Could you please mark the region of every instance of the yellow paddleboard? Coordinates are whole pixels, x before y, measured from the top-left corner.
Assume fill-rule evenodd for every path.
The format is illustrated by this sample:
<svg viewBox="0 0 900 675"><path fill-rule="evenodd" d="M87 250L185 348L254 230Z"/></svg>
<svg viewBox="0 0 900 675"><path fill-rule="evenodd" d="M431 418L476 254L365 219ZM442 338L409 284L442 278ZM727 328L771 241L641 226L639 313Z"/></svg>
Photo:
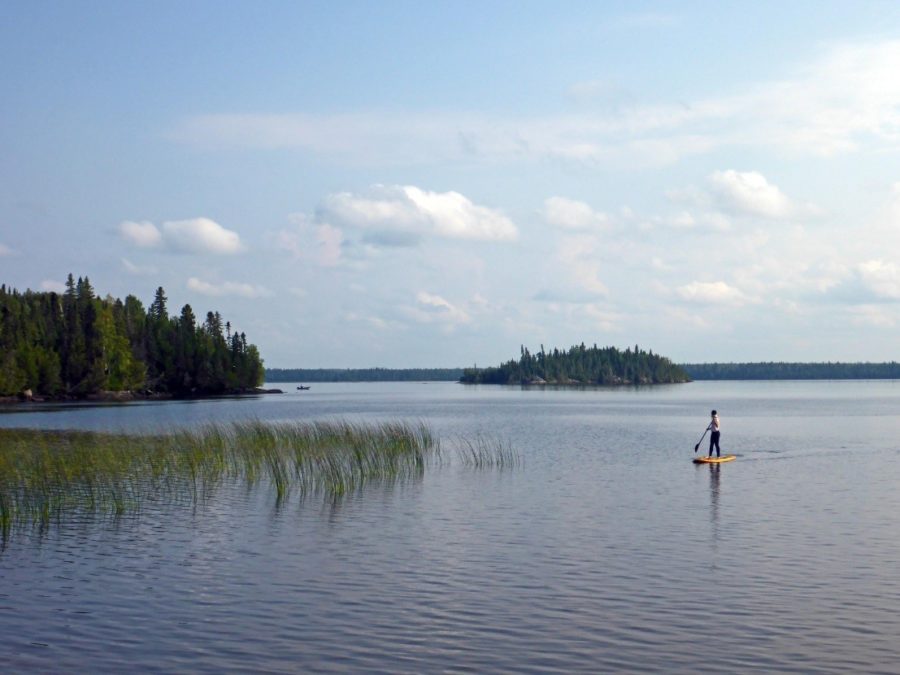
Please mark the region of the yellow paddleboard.
<svg viewBox="0 0 900 675"><path fill-rule="evenodd" d="M734 455L726 455L721 457L713 457L701 456L693 458L693 463L702 464L711 463L715 464L733 461L737 457Z"/></svg>

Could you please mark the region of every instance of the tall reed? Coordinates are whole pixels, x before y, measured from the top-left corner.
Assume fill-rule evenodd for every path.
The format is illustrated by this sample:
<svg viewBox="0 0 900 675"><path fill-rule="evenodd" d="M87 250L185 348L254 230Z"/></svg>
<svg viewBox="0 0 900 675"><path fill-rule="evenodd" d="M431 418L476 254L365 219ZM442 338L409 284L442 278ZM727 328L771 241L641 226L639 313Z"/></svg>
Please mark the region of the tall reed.
<svg viewBox="0 0 900 675"><path fill-rule="evenodd" d="M499 439L482 435L478 435L473 438L461 437L456 440L455 446L457 454L463 466L479 469L492 468L515 468L521 466L522 461L520 456L513 448L510 443Z"/></svg>
<svg viewBox="0 0 900 675"><path fill-rule="evenodd" d="M393 479L421 475L429 456L436 454L440 445L426 425L396 422L368 425L345 422L313 422L270 424L254 421L227 425L209 424L197 429L166 434L137 435L87 432L52 432L32 430L0 430L0 530L6 534L15 524L48 523L51 519L72 512L119 514L136 511L148 500L201 501L225 481L243 481L248 487L264 481L273 486L277 501L283 501L295 489L305 494L318 492L340 496L373 479Z"/></svg>

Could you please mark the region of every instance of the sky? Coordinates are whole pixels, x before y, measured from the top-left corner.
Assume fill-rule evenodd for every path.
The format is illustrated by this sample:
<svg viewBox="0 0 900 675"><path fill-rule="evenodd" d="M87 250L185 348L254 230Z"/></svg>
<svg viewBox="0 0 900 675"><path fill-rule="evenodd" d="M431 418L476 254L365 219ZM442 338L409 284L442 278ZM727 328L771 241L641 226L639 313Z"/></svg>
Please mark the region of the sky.
<svg viewBox="0 0 900 675"><path fill-rule="evenodd" d="M7 2L0 12L0 282L20 290L60 290L68 273L89 277L99 295L136 295L148 306L158 285L165 288L172 315L188 302L199 316L216 309L258 346L268 367L449 367L495 365L530 349L591 345L640 346L678 361L900 361L900 3L892 2L369 2Z"/></svg>

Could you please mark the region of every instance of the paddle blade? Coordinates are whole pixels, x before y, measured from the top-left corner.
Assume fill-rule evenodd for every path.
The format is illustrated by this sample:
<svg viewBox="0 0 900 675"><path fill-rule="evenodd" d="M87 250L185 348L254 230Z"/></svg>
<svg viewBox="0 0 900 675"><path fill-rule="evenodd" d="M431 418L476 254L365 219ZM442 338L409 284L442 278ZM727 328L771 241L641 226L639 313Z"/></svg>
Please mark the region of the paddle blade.
<svg viewBox="0 0 900 675"><path fill-rule="evenodd" d="M699 447L699 442L696 446L695 444L695 448L694 452L696 453L698 451Z"/></svg>

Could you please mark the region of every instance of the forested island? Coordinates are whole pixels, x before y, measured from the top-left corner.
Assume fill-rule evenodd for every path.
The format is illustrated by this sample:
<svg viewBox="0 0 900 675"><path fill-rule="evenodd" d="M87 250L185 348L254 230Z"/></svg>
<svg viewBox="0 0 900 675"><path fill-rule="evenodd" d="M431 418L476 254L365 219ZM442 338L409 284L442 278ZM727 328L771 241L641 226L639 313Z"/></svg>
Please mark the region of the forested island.
<svg viewBox="0 0 900 675"><path fill-rule="evenodd" d="M325 368L313 369L301 369L267 368L265 372L266 381L271 383L290 382L310 382L314 383L335 382L374 382L395 381L399 382L418 381L458 381L463 373L463 368L417 368L395 369L373 367L375 368L351 369Z"/></svg>
<svg viewBox="0 0 900 675"><path fill-rule="evenodd" d="M831 379L900 379L900 363L892 362L882 363L859 362L855 363L847 362L806 363L794 362L722 363L704 363L682 364L682 368L695 380L808 380Z"/></svg>
<svg viewBox="0 0 900 675"><path fill-rule="evenodd" d="M637 346L622 351L614 347L586 347L583 343L564 351L554 349L548 353L542 345L538 353L533 354L522 345L519 360L511 360L497 367L479 368L475 367L465 369L459 381L466 384L574 385L622 385L679 383L691 381L689 375L680 367L667 358L642 350Z"/></svg>
<svg viewBox="0 0 900 675"><path fill-rule="evenodd" d="M90 398L105 392L133 392L139 395L212 395L252 390L263 383L264 366L256 345L248 343L245 333L234 331L218 312L209 312L200 324L189 304L184 306L178 316L169 316L165 291L159 286L148 310L133 294L122 300L108 296L99 299L87 277L75 279L69 273L64 293L20 291L0 285L0 396L64 398Z"/></svg>

